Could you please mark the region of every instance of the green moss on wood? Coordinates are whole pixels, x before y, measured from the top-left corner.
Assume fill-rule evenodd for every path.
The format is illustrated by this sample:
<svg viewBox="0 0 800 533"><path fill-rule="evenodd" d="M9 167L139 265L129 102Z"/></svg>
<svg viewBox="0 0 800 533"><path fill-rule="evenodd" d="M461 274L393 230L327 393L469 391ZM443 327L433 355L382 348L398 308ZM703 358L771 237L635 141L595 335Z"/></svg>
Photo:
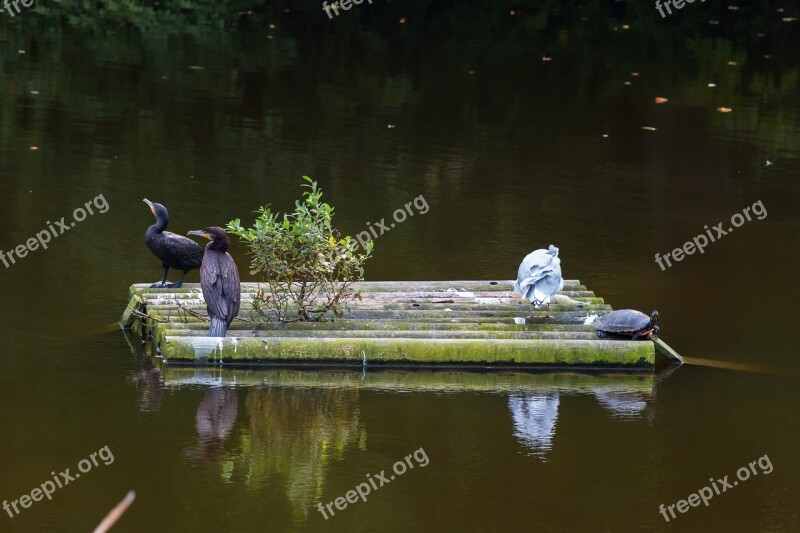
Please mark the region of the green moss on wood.
<svg viewBox="0 0 800 533"><path fill-rule="evenodd" d="M273 337L304 337L308 338L331 337L339 338L346 337L369 338L426 338L430 339L447 338L478 339L518 339L525 340L546 339L569 340L580 339L593 340L597 338L594 332L562 331L539 331L511 330L501 331L485 330L481 331L459 330L410 330L406 329L390 330L358 330L354 329L338 330L296 330L291 329L275 330L249 330L241 329L228 331L228 336L240 338L257 337L268 338ZM196 329L168 329L170 324L159 324L157 328L157 342L161 341L164 336L207 336L207 327L200 330Z"/></svg>
<svg viewBox="0 0 800 533"><path fill-rule="evenodd" d="M162 345L163 356L168 360L199 362L211 360L234 361L361 364L365 357L368 364L458 364L481 365L541 365L632 366L652 366L654 362L654 347L652 342L593 340L549 340L409 339L319 338L314 339L296 338L222 338L166 336Z"/></svg>

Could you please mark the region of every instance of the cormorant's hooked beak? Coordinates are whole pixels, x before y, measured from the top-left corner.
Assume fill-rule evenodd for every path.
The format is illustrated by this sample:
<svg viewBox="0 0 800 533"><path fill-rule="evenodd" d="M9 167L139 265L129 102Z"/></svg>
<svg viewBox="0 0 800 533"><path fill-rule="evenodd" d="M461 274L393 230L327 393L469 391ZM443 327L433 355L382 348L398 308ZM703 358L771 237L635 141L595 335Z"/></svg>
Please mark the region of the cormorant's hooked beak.
<svg viewBox="0 0 800 533"><path fill-rule="evenodd" d="M152 213L155 215L155 208L154 203L145 198L143 200L149 207Z"/></svg>
<svg viewBox="0 0 800 533"><path fill-rule="evenodd" d="M200 236L210 240L212 239L210 235L206 232L202 230L192 230L187 233L187 235L191 235Z"/></svg>

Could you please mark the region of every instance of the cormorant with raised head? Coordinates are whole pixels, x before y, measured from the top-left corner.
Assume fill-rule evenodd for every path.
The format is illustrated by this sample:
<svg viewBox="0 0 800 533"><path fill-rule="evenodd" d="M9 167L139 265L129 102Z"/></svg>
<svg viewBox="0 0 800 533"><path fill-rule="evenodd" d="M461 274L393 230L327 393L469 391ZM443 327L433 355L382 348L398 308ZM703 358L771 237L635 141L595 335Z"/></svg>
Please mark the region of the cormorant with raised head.
<svg viewBox="0 0 800 533"><path fill-rule="evenodd" d="M169 221L169 215L167 209L161 204L144 199L145 203L149 206L151 211L156 216L156 223L149 227L145 234L145 243L154 255L161 260L164 271L162 280L151 285L150 288L181 288L186 273L190 270L201 267L203 256L203 249L194 241L186 237L166 231ZM167 282L167 275L170 268L182 271L181 280L171 284Z"/></svg>
<svg viewBox="0 0 800 533"><path fill-rule="evenodd" d="M208 227L201 230L188 231L188 235L195 235L204 237L210 240L206 247L200 273L202 291L211 321L209 333L210 337L224 337L229 326L238 313L240 308L241 294L240 279L237 267L231 255L226 252L231 242L225 230L219 227Z"/></svg>

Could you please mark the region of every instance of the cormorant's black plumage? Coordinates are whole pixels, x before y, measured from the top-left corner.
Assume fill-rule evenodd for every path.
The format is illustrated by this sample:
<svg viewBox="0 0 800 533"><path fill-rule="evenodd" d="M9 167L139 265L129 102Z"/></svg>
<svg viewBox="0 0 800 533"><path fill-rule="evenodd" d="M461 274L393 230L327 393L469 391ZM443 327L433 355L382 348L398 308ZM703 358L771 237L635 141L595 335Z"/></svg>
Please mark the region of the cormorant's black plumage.
<svg viewBox="0 0 800 533"><path fill-rule="evenodd" d="M240 308L241 294L240 279L237 267L231 255L227 253L230 241L225 230L219 227L209 227L202 230L189 231L189 234L202 236L211 240L206 247L200 273L202 291L207 307L208 313L211 318L210 337L224 337L228 328L233 320L238 314Z"/></svg>
<svg viewBox="0 0 800 533"><path fill-rule="evenodd" d="M200 268L203 258L203 249L194 241L186 237L166 231L169 221L169 216L166 208L161 204L144 199L157 219L156 223L149 227L145 234L145 244L162 263L164 270L162 281L152 284L151 288L162 288L166 287L175 288L181 287L186 273L193 269ZM180 281L172 284L167 283L167 275L170 268L182 271Z"/></svg>

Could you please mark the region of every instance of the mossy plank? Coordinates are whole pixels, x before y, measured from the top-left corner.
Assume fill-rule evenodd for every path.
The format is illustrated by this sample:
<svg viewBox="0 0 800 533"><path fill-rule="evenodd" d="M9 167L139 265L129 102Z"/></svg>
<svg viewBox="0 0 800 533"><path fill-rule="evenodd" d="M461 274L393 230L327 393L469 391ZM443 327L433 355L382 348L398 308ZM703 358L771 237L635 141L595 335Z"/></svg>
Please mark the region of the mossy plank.
<svg viewBox="0 0 800 533"><path fill-rule="evenodd" d="M142 336L150 334L168 361L204 365L211 361L270 364L360 365L366 357L367 364L423 366L438 365L499 366L552 366L569 365L631 369L652 369L657 346L652 342L598 340L594 334L594 326L582 324L588 315L604 315L612 308L576 280L570 280L548 309L535 310L513 291L511 280L488 281L362 282L352 285L363 297L351 303L341 320L326 322L268 322L253 309L251 301L260 284L242 283L243 303L239 317L231 325L229 336L224 338L208 338L206 308L199 285L190 283L179 289L150 289L146 283L130 287L132 307L126 310L121 321L140 328ZM143 321L133 313L134 308L148 312ZM562 296L581 302L580 308Z"/></svg>
<svg viewBox="0 0 800 533"><path fill-rule="evenodd" d="M511 292L472 292L468 293L430 292L369 292L361 294L361 300L371 302L418 303L427 303L445 301L462 302L466 303L471 302L485 304L525 303L526 301L518 294ZM202 294L200 290L182 293L153 289L135 293L150 303L157 302L178 300L184 303L195 300L202 300ZM591 303L603 303L603 299L597 296L591 291L564 291L557 294L556 301L561 295L580 301L585 301ZM244 291L245 297L252 298L256 293Z"/></svg>
<svg viewBox="0 0 800 533"><path fill-rule="evenodd" d="M344 312L344 319L357 319L361 320L380 319L411 320L416 318L448 320L452 318L512 318L529 316L545 318L548 313L544 310L537 311L508 309L432 309L389 309L383 308L365 309L355 306ZM165 305L147 308L150 314L156 314L162 317L181 317L187 314L198 313L205 316L206 306L178 306ZM566 319L585 319L587 315L587 310L550 310L554 321L558 321ZM610 306L588 310L597 314L604 314L611 311ZM239 316L249 316L252 308L242 304Z"/></svg>
<svg viewBox="0 0 800 533"><path fill-rule="evenodd" d="M516 325L515 319L524 317L511 315L504 317L489 316L485 317L441 316L433 318L429 317L412 316L402 320L392 315L381 317L350 317L345 320L337 320L336 323L346 323L354 321L362 322L366 321L384 323L391 329L393 324L403 327L405 323L458 324L511 326ZM150 312L152 319L147 319L148 323L162 321L178 324L209 324L208 316L196 317L181 311L174 311L162 314L156 310ZM586 315L566 316L553 315L552 319L547 319L544 312L532 317L526 317L525 323L531 325L546 325L556 323L579 326L583 324ZM256 315L244 315L240 313L239 317L233 321L233 326L254 328L253 324L267 324L272 322L264 321Z"/></svg>
<svg viewBox="0 0 800 533"><path fill-rule="evenodd" d="M595 332L563 331L494 331L490 330L476 331L442 330L359 330L353 329L341 330L250 330L229 330L227 336L241 338L299 337L314 338L322 337L385 338L426 338L435 339L439 338L492 339L559 339L563 340L576 339L597 339ZM169 329L169 324L159 324L157 336L159 342L163 336L209 336L205 330Z"/></svg>
<svg viewBox="0 0 800 533"><path fill-rule="evenodd" d="M314 339L281 337L269 338L254 338L165 336L162 345L162 355L169 361L201 362L205 361L314 363L322 364L386 364L429 365L443 364L484 366L503 365L535 365L554 366L563 365L639 367L653 367L655 349L652 342L596 340L553 340L417 339L399 338L393 339L341 338L323 337Z"/></svg>
<svg viewBox="0 0 800 533"><path fill-rule="evenodd" d="M130 329L133 323L137 320L137 316L135 315L135 311L141 309L142 301L139 295L133 294L127 306L120 319L120 324L123 329Z"/></svg>
<svg viewBox="0 0 800 533"><path fill-rule="evenodd" d="M350 302L349 307L353 309L424 310L442 310L446 309L459 310L515 310L522 313L531 311L532 307L529 303L520 299L496 302L456 300L450 299L439 301L435 300L413 299L400 302L396 300L390 299L388 300L369 300ZM147 298L143 301L149 308L156 307L175 307L182 306L194 309L203 309L206 304L202 298ZM611 308L599 298L583 298L575 300L584 304L582 307L574 304L554 304L549 307L551 312L583 309L589 311L607 310ZM241 307L247 309L252 309L252 300L245 297L242 302Z"/></svg>
<svg viewBox="0 0 800 533"><path fill-rule="evenodd" d="M460 281L371 281L357 282L350 285L354 291L363 292L450 292L454 293L461 292L473 292L480 291L484 292L513 291L514 280L483 281L479 280L464 280ZM135 284L131 286L131 291L144 291L185 293L200 290L200 285L196 283L187 283L178 289L150 289L149 284ZM565 280L564 291L583 291L587 290L585 285L581 284L579 280ZM255 292L264 283L248 282L242 284L242 292Z"/></svg>
<svg viewBox="0 0 800 533"><path fill-rule="evenodd" d="M483 323L392 321L362 321L340 320L324 322L293 322L289 323L269 322L254 324L250 322L234 321L228 330L253 330L301 331L314 330L322 331L335 330L347 330L351 329L360 330L398 331L409 330L435 331L442 330L477 331L512 331L595 332L595 327L581 324L561 324L557 323L539 324L494 323L488 322ZM209 326L208 322L197 321L190 323L174 323L162 324L171 328L191 330L207 330Z"/></svg>
<svg viewBox="0 0 800 533"><path fill-rule="evenodd" d="M668 345L661 339L656 337L652 339L655 346L656 350L672 362L683 365L684 361L680 354Z"/></svg>

